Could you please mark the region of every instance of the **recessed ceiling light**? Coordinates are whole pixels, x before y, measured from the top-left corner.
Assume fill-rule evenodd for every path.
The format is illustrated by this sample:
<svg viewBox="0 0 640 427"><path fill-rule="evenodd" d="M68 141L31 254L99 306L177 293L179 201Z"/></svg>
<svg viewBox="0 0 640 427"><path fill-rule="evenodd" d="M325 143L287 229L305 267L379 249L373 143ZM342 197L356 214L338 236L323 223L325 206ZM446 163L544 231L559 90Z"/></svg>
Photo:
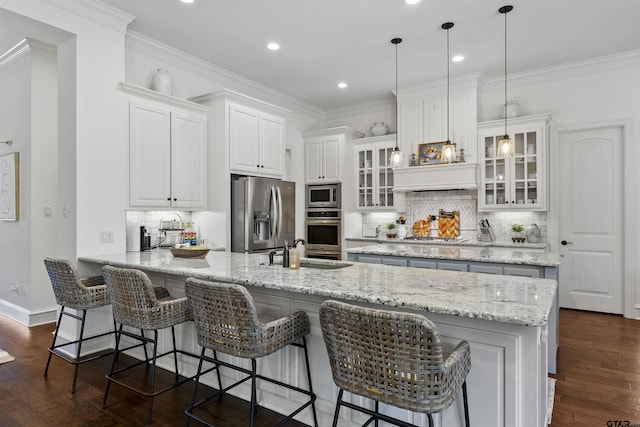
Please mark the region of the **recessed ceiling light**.
<svg viewBox="0 0 640 427"><path fill-rule="evenodd" d="M348 87L348 84L345 82L342 82L338 83L337 87L343 89Z"/></svg>
<svg viewBox="0 0 640 427"><path fill-rule="evenodd" d="M452 59L453 62L460 62L464 60L465 59L463 55L455 55Z"/></svg>
<svg viewBox="0 0 640 427"><path fill-rule="evenodd" d="M181 2L189 4L194 2L194 0L180 0Z"/></svg>
<svg viewBox="0 0 640 427"><path fill-rule="evenodd" d="M413 5L418 3L422 0L405 0L405 3L409 5Z"/></svg>
<svg viewBox="0 0 640 427"><path fill-rule="evenodd" d="M280 48L279 44L274 42L271 42L267 44L267 48L271 50L279 50Z"/></svg>

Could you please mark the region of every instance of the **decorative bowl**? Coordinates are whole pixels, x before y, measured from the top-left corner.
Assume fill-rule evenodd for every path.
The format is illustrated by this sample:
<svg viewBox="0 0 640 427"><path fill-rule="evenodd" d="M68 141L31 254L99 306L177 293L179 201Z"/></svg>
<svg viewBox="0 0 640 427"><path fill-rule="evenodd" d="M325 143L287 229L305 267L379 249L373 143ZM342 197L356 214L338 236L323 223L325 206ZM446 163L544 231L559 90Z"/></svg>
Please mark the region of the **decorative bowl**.
<svg viewBox="0 0 640 427"><path fill-rule="evenodd" d="M191 248L171 248L170 250L174 257L187 258L196 258L201 259L206 257L209 251L209 248L196 247Z"/></svg>

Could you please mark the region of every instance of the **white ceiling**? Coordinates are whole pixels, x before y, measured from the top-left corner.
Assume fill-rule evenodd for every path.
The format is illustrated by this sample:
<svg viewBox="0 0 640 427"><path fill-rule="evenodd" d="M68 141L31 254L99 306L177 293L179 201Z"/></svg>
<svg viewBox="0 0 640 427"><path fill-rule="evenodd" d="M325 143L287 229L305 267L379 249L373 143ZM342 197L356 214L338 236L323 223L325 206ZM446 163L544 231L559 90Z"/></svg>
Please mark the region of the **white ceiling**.
<svg viewBox="0 0 640 427"><path fill-rule="evenodd" d="M246 77L323 110L330 110L389 98L395 83L395 52L390 38L401 37L405 40L399 46L398 82L400 87L446 78L446 32L439 27L450 20L456 24L450 31L451 55L461 53L467 58L461 63L451 63L451 77L479 72L486 78L501 77L504 72L504 16L497 11L503 5L512 4L514 9L508 16L508 69L510 74L622 52L640 49L640 32L637 22L640 16L640 0L425 0L411 7L400 0L196 0L192 4L185 4L177 0L101 0L107 4L137 16L130 29ZM282 47L276 52L266 50L266 43L276 40ZM347 81L350 87L343 90L337 88L338 81Z"/></svg>

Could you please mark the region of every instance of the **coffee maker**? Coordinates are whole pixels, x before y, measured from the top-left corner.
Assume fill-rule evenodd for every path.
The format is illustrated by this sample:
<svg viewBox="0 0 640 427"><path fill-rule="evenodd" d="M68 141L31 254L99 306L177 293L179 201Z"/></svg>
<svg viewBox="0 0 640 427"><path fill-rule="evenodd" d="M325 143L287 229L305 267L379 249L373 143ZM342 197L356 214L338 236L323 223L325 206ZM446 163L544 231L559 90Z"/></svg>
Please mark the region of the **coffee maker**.
<svg viewBox="0 0 640 427"><path fill-rule="evenodd" d="M151 248L151 236L144 225L140 225L140 223L131 223L127 225L126 231L127 247L127 251L131 251L134 252L150 250Z"/></svg>

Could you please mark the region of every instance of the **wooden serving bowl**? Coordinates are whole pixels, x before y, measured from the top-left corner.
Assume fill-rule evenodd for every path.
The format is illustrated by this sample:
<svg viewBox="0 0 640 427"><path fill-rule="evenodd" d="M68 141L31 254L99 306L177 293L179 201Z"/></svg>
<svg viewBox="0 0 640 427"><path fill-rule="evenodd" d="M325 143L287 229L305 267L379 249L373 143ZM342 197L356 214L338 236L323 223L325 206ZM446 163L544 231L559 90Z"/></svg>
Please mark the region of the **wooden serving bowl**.
<svg viewBox="0 0 640 427"><path fill-rule="evenodd" d="M206 257L209 251L209 248L169 248L174 257L187 258L194 258L201 259Z"/></svg>

